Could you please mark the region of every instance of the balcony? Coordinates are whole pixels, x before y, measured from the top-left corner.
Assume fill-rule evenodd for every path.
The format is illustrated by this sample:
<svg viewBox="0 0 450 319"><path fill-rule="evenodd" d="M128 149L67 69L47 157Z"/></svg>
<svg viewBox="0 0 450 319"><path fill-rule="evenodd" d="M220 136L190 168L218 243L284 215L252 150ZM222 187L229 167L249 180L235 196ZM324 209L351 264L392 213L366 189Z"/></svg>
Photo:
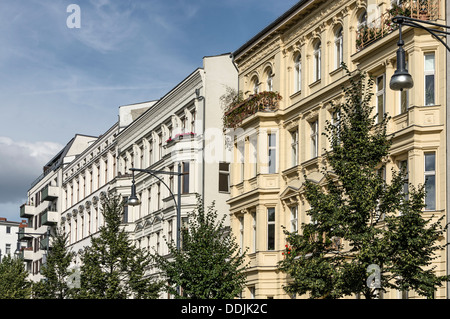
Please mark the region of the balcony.
<svg viewBox="0 0 450 319"><path fill-rule="evenodd" d="M34 214L34 206L27 204L22 204L24 205L20 206L20 216L21 218L25 218L32 217Z"/></svg>
<svg viewBox="0 0 450 319"><path fill-rule="evenodd" d="M24 260L33 260L33 248L31 247L25 247L23 248L22 248L18 256Z"/></svg>
<svg viewBox="0 0 450 319"><path fill-rule="evenodd" d="M46 209L43 213L41 217L41 224L49 226L57 224L58 214L59 216L58 212L49 210L50 209Z"/></svg>
<svg viewBox="0 0 450 319"><path fill-rule="evenodd" d="M40 241L40 247L42 250L46 250L48 249L50 250L53 246L53 238L48 236L46 237Z"/></svg>
<svg viewBox="0 0 450 319"><path fill-rule="evenodd" d="M51 201L58 198L59 188L55 186L51 186L49 185L43 189L41 193L42 199L43 200L47 201Z"/></svg>
<svg viewBox="0 0 450 319"><path fill-rule="evenodd" d="M224 113L223 120L224 127L229 128L235 128L239 126L245 119L258 112L276 112L279 108L279 103L282 99L281 95L275 92L267 91L266 91L252 95L243 101L229 105Z"/></svg>
<svg viewBox="0 0 450 319"><path fill-rule="evenodd" d="M18 233L18 240L21 241L25 241L30 239L33 237L28 233L30 233L34 230L32 228L28 227L20 227Z"/></svg>
<svg viewBox="0 0 450 319"><path fill-rule="evenodd" d="M439 16L439 12L440 0L403 0L400 5L393 4L392 7L378 18L372 21L367 23L367 25L358 29L356 39L356 47L358 52L368 46L377 40L382 38L394 31L397 30L397 24L392 22L392 18L399 15L426 21L438 20Z"/></svg>

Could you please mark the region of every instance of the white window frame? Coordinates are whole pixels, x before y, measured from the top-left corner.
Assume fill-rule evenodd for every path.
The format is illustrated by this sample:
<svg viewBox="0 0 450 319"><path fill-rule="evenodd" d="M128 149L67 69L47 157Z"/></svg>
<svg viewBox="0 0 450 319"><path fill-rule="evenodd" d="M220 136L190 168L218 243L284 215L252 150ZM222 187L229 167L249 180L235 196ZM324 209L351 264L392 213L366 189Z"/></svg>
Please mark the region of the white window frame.
<svg viewBox="0 0 450 319"><path fill-rule="evenodd" d="M253 241L252 246L253 252L256 252L257 236L256 238L257 230L256 212L254 212L251 214L252 218L252 233Z"/></svg>
<svg viewBox="0 0 450 319"><path fill-rule="evenodd" d="M314 78L314 82L317 81L319 81L321 78L321 41L319 40L315 43L314 48L313 54L314 58L314 73L313 71Z"/></svg>
<svg viewBox="0 0 450 319"><path fill-rule="evenodd" d="M277 134L275 133L268 133L268 155L268 173L271 174L277 173ZM271 161L271 154L273 154L273 161ZM271 144L271 141L274 141L274 145Z"/></svg>
<svg viewBox="0 0 450 319"><path fill-rule="evenodd" d="M436 56L434 52L429 52L431 53L425 53L424 56L424 104L428 106L432 105L436 105ZM426 80L427 76L431 76L432 75L433 77L433 87L434 91L432 93L432 100L431 102L427 101L427 95ZM427 69L426 66L426 60L428 56L432 56L433 58L433 68L431 69Z"/></svg>
<svg viewBox="0 0 450 319"><path fill-rule="evenodd" d="M311 149L311 158L314 158L318 156L318 146L319 142L318 129L318 119L317 119L312 122L310 122L311 131L310 135Z"/></svg>
<svg viewBox="0 0 450 319"><path fill-rule="evenodd" d="M301 90L302 81L301 80L301 54L298 54L295 60L295 63L294 68L295 66L294 76L295 92L300 92Z"/></svg>
<svg viewBox="0 0 450 319"><path fill-rule="evenodd" d="M376 88L376 107L377 115L376 120L377 118L377 124L381 122L383 118L386 111L385 108L386 100L385 95L386 89L385 91L386 83L385 78L385 74L379 75L381 76L376 77L376 84L375 82ZM381 115L380 112L380 106L379 104L380 100L380 96L381 98L382 103L381 110ZM381 89L379 86L379 79L381 79L382 87Z"/></svg>
<svg viewBox="0 0 450 319"><path fill-rule="evenodd" d="M291 232L297 232L298 230L298 206L291 206L290 209L291 216L290 223L291 227Z"/></svg>
<svg viewBox="0 0 450 319"><path fill-rule="evenodd" d="M290 132L291 138L291 167L296 166L298 165L298 161L299 137L298 130L295 130Z"/></svg>
<svg viewBox="0 0 450 319"><path fill-rule="evenodd" d="M335 34L335 69L337 69L341 67L341 63L343 62L343 29L340 25Z"/></svg>
<svg viewBox="0 0 450 319"><path fill-rule="evenodd" d="M267 210L267 249L268 251L272 251L276 250L276 211L275 207L268 207ZM273 229L273 247L269 247L269 238L271 231L272 227ZM268 219L270 215L269 211L270 211L273 210L274 217L273 220Z"/></svg>
<svg viewBox="0 0 450 319"><path fill-rule="evenodd" d="M424 155L424 184L426 189L426 183L427 177L432 176L434 176L434 182L433 186L434 190L434 200L433 198L434 207L428 208L426 205L425 210L432 211L436 210L437 197L436 186L437 186L436 179L437 174L436 173L436 152L425 152ZM434 155L434 170L426 170L426 157L430 155ZM425 200L425 204L427 204L428 195L426 193Z"/></svg>

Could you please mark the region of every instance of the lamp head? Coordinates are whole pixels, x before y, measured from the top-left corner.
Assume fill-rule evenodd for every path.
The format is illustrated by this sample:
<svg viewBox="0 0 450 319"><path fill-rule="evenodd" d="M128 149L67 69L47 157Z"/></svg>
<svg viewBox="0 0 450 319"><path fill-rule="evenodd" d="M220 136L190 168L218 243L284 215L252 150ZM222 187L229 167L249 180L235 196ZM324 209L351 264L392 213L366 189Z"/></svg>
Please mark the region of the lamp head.
<svg viewBox="0 0 450 319"><path fill-rule="evenodd" d="M403 41L399 39L397 54L397 70L395 70L394 74L391 78L390 83L390 87L392 90L401 91L404 89L408 89L412 88L414 84L412 76L408 72L406 68L405 56L405 52L403 48Z"/></svg>
<svg viewBox="0 0 450 319"><path fill-rule="evenodd" d="M393 90L397 91L401 91L404 89L408 89L412 88L414 84L412 76L409 74L407 70L396 70L391 78L390 83L390 88Z"/></svg>
<svg viewBox="0 0 450 319"><path fill-rule="evenodd" d="M138 197L136 195L136 188L134 178L134 170L133 173L133 178L131 188L131 194L128 200L127 204L130 206L135 206L140 205L140 201Z"/></svg>

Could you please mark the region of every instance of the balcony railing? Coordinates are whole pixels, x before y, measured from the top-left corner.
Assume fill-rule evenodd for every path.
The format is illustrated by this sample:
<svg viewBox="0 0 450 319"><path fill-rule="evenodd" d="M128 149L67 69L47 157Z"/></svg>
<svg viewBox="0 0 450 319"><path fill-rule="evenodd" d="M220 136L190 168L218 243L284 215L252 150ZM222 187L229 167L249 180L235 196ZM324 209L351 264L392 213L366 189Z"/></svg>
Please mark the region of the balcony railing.
<svg viewBox="0 0 450 319"><path fill-rule="evenodd" d="M370 22L365 26L361 27L357 30L356 43L357 50L360 51L377 40L389 34L398 28L397 24L392 22L392 18L399 15L427 21L436 20L439 18L439 12L440 0L402 0L399 6L395 4L378 18Z"/></svg>
<svg viewBox="0 0 450 319"><path fill-rule="evenodd" d="M59 188L55 186L53 186L47 185L42 191L42 200L49 201L51 201L57 198L58 198L58 194Z"/></svg>
<svg viewBox="0 0 450 319"><path fill-rule="evenodd" d="M58 212L50 210L51 209L46 209L43 213L41 217L41 223L44 225L53 225L57 223L58 215L59 215Z"/></svg>
<svg viewBox="0 0 450 319"><path fill-rule="evenodd" d="M20 227L18 233L18 240L21 241L25 241L32 238L32 236L27 232L32 228L26 227Z"/></svg>
<svg viewBox="0 0 450 319"><path fill-rule="evenodd" d="M22 248L18 256L24 260L33 260L33 248L31 247L25 247L23 248Z"/></svg>
<svg viewBox="0 0 450 319"><path fill-rule="evenodd" d="M273 112L279 109L279 102L282 98L280 94L275 92L265 91L264 92L258 93L251 96L240 103L228 106L227 110L225 110L223 119L224 127L229 128L236 128L241 124L243 120L252 115L258 112Z"/></svg>
<svg viewBox="0 0 450 319"><path fill-rule="evenodd" d="M26 218L30 217L34 215L34 206L27 204L22 204L24 205L20 206L20 217L22 218Z"/></svg>

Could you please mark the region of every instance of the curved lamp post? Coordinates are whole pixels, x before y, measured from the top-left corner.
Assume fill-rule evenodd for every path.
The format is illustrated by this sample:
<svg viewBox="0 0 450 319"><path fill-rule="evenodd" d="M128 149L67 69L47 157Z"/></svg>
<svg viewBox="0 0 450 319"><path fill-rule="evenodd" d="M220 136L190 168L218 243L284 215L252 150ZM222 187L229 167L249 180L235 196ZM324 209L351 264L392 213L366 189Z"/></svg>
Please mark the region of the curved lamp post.
<svg viewBox="0 0 450 319"><path fill-rule="evenodd" d="M153 176L159 180L169 191L175 204L177 211L177 231L176 246L178 251L180 248L180 236L181 204L181 177L184 173L181 173L181 165L179 162L178 167L178 172L173 172L154 170L143 169L131 168L130 171L132 171L132 177L131 194L128 200L127 204L131 206L135 206L140 205L140 201L136 194L136 189L134 175L134 171L143 172L149 174ZM175 196L172 192L170 188L161 178L157 176L157 174L176 175L178 176L178 189L177 200L175 200Z"/></svg>
<svg viewBox="0 0 450 319"><path fill-rule="evenodd" d="M433 28L432 29L423 25L423 24L442 28L446 29L450 28L449 26L439 24L428 21L421 20L403 16L396 16L391 20L395 23L399 25L399 37L397 55L397 69L392 77L390 81L390 87L392 90L401 91L405 89L409 89L413 87L414 83L412 77L408 72L406 68L405 57L405 52L403 48L404 42L402 38L402 25L409 26L419 28L424 30L428 32L445 46L448 51L450 51L450 47L446 44L444 40L439 37L439 35L450 35L450 32L443 30Z"/></svg>
<svg viewBox="0 0 450 319"><path fill-rule="evenodd" d="M449 61L450 53L450 46L440 37L449 36L450 34L447 30L450 29L450 26L439 24L433 22L421 20L403 16L396 16L391 20L395 23L399 25L399 29L400 37L398 43L399 48L397 52L397 69L391 79L390 84L390 89L402 91L400 90L412 88L413 82L411 75L407 71L405 65L405 54L402 47L404 43L401 37L402 36L401 29L402 25L423 29L429 33L442 44L447 50L447 61ZM447 223L450 222L449 212L450 208L449 203L450 199L448 193L448 189L450 182L449 170L450 168L448 163L450 154L448 151L450 148L449 121L449 117L447 114L446 123L446 149L447 147L446 156L446 167L447 165L446 178L447 192L446 196L447 202L446 207ZM450 254L449 245L447 245L447 274L450 274ZM447 286L447 298L450 298L450 283ZM447 243L449 243L450 230L447 230ZM447 87L449 79L447 70ZM436 27L432 29L424 25ZM447 102L449 101L447 96Z"/></svg>

